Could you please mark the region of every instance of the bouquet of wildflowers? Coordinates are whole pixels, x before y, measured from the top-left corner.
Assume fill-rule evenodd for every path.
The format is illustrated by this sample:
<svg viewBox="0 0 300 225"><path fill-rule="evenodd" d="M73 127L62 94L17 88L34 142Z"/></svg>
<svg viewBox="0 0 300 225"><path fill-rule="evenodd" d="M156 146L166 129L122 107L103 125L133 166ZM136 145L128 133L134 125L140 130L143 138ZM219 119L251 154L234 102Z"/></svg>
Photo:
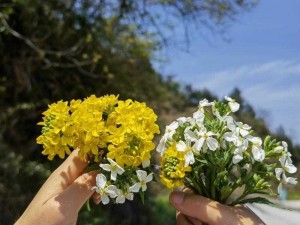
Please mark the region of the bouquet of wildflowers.
<svg viewBox="0 0 300 225"><path fill-rule="evenodd" d="M156 122L157 117L153 110L146 106L146 104L130 100L123 101L118 100L118 96L113 95L105 96L98 98L93 95L83 100L72 100L70 103L62 101L49 105L49 108L43 114L43 121L38 124L43 126L42 133L37 139L37 143L43 145L43 150L42 154L47 155L51 161L57 154L60 158L64 158L66 154L70 154L72 150L79 149L78 155L83 159L88 161L92 167L96 166L99 172L96 178L96 186L92 188L101 196L101 200L103 204L108 204L111 198L116 203L124 203L126 199L132 200L137 191L143 198L143 193L147 188L147 183L151 181L153 176L149 168L150 164L151 151L156 147L153 142L154 134L159 132L159 128Z"/></svg>
<svg viewBox="0 0 300 225"><path fill-rule="evenodd" d="M160 173L161 182L170 189L183 186L191 189L199 194L217 201L224 204L230 205L243 204L249 202L272 204L262 195L274 195L271 188L273 184L278 184L278 190L279 192L283 184L297 184L296 178L291 177L287 174L295 173L297 169L292 163L291 156L286 142L279 142L269 136L263 140L259 137L255 136L253 131L249 125L235 121L232 114L239 109L239 104L233 99L229 97L225 97L225 102L217 101L209 102L205 99L199 102L198 110L190 117L183 117L179 118L166 127L165 133L161 139L159 144L156 149L161 155Z"/></svg>

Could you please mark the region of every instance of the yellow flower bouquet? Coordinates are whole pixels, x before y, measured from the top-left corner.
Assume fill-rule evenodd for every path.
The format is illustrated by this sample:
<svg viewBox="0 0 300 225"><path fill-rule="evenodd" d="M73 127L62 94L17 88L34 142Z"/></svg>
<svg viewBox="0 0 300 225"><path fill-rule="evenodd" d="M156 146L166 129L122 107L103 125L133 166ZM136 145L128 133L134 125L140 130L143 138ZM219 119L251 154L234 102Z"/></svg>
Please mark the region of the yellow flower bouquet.
<svg viewBox="0 0 300 225"><path fill-rule="evenodd" d="M153 141L154 135L159 133L159 128L156 122L157 116L152 109L146 106L146 104L135 101L129 99L125 101L118 100L118 96L110 95L99 97L93 95L83 100L59 101L50 105L48 109L43 113L43 121L38 124L43 126L41 134L37 139L37 143L43 145L43 149L42 154L47 155L50 161L57 155L62 158L71 153L75 149L79 149L79 157L89 162L92 167L96 165L100 173L96 176L96 186L92 188L100 195L103 204L108 204L111 198L116 203L124 203L126 199L133 200L133 193L139 193L143 198L143 193L147 188L146 184L152 180L153 176L150 169L150 164L151 152L155 147Z"/></svg>

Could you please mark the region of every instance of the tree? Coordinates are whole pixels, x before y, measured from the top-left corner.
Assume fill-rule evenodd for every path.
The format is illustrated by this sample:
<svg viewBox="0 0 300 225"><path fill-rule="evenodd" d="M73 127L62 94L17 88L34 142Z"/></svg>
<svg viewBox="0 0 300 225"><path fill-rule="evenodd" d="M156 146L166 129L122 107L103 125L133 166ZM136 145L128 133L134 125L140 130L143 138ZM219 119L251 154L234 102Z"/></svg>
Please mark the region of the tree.
<svg viewBox="0 0 300 225"><path fill-rule="evenodd" d="M37 122L41 120L41 113L46 109L48 104L61 99L67 100L87 97L92 94L100 96L106 94L120 94L121 99L131 98L141 101L145 101L158 112L183 108L186 100L177 82L164 79L152 68L151 58L155 51L168 43L168 38L164 34L164 28L181 20L187 29L192 22L212 29L220 27L235 18L237 14L253 7L253 1L206 0L198 1L171 1L167 0L153 1L144 1L122 0L118 1L98 0L94 1L80 0L43 1L39 0L3 0L0 4L0 113L0 156L1 160L0 173L0 203L1 209L0 224L11 224L20 215L39 187L56 165L62 162L58 160L50 163L40 154L41 150L36 144L35 139L40 132Z"/></svg>

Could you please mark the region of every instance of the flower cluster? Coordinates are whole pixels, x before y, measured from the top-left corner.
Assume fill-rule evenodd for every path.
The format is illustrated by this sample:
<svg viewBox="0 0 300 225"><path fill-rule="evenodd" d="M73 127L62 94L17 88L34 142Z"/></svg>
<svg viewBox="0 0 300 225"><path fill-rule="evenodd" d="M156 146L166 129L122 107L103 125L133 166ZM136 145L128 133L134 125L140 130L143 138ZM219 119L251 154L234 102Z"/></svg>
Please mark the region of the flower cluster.
<svg viewBox="0 0 300 225"><path fill-rule="evenodd" d="M286 141L279 142L269 136L262 140L259 136L254 136L254 132L250 126L241 122L235 121L232 114L239 110L240 105L233 99L226 96L224 102L219 101L209 102L205 99L199 102L198 110L194 113L192 117L183 117L179 118L166 127L165 132L156 150L161 154L160 176L162 183L171 189L183 186L193 189L197 193L225 204L232 205L240 204L248 202L257 202L268 203L268 199L256 195L264 194L269 195L274 195L271 186L276 180L279 184L278 191L280 191L282 184L297 184L296 178L288 177L288 173L295 173L297 169L292 163L291 157Z"/></svg>
<svg viewBox="0 0 300 225"><path fill-rule="evenodd" d="M72 150L79 149L78 155L83 159L89 161L91 165L100 164L100 172L96 180L97 186L92 187L100 194L103 204L108 203L109 198L115 198L115 203L122 203L127 199L132 200L134 192L141 192L146 190L146 183L152 180L152 173L148 173L150 164L151 152L155 147L153 141L154 135L159 133L159 128L156 123L157 117L153 110L144 103L133 101L129 99L125 101L118 100L118 96L113 95L105 96L99 98L93 95L83 100L72 100L70 103L62 101L49 105L49 108L43 114L43 121L38 124L43 126L42 133L37 139L37 144L42 144L44 149L42 154L47 155L51 161L57 154L60 158L64 158L66 154L70 154Z"/></svg>

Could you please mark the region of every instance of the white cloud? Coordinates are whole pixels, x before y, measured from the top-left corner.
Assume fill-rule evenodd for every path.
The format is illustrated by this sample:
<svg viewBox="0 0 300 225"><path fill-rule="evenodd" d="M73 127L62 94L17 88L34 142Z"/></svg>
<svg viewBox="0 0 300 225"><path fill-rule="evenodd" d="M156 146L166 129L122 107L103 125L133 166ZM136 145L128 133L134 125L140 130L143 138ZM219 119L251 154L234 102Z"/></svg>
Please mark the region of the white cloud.
<svg viewBox="0 0 300 225"><path fill-rule="evenodd" d="M192 82L195 88L207 88L220 97L227 95L236 87L240 89L244 98L257 110L267 110L272 116L271 127L275 128L282 125L288 133L290 133L295 142L300 143L300 119L299 115L300 109L300 60L278 60L258 65L246 65L227 70L213 72L208 74L201 74L193 77L198 77Z"/></svg>

